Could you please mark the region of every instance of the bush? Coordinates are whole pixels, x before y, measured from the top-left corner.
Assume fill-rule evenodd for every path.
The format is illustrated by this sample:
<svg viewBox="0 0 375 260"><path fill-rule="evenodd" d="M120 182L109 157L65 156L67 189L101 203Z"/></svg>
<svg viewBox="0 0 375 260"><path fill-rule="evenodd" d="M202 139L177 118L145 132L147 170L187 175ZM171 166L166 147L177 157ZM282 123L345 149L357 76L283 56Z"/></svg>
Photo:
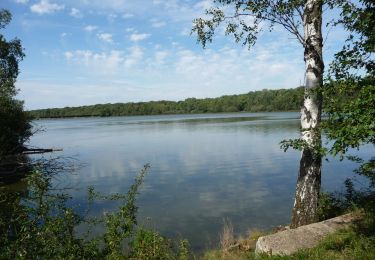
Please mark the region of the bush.
<svg viewBox="0 0 375 260"><path fill-rule="evenodd" d="M127 194L113 194L105 196L96 192L90 187L88 191L89 205L87 211L83 214L78 214L73 206L67 206L70 198L67 194L55 192L52 186L52 176L38 171L27 177L28 190L22 193L5 191L4 186L0 191L0 204L1 208L0 215L0 259L122 259L126 258L147 259L187 259L189 254L187 242L183 240L177 248L173 247L171 242L157 233L137 226L136 212L137 214L136 196L148 169L147 164L134 181ZM98 217L89 217L90 204L96 200L116 201L121 202L118 210ZM84 236L79 236L76 231L77 225L84 225L88 228ZM104 226L106 231L98 235L92 233L93 228L99 225Z"/></svg>

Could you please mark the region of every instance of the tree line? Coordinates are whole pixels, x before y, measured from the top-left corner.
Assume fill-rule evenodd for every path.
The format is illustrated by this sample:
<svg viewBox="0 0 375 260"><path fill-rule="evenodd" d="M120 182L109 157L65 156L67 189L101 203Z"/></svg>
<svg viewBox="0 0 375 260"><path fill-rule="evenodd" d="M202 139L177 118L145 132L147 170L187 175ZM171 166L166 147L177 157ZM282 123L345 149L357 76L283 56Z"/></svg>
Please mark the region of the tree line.
<svg viewBox="0 0 375 260"><path fill-rule="evenodd" d="M122 116L145 115L178 114L203 113L237 112L284 111L294 111L299 110L303 100L304 87L297 87L299 88L272 90L264 89L260 91L252 91L246 94L221 96L217 98L206 98L202 99L192 98L188 98L182 101L157 101L130 103L100 104L85 106L60 108L42 109L30 111L31 115L37 118L51 118L74 117L109 116Z"/></svg>

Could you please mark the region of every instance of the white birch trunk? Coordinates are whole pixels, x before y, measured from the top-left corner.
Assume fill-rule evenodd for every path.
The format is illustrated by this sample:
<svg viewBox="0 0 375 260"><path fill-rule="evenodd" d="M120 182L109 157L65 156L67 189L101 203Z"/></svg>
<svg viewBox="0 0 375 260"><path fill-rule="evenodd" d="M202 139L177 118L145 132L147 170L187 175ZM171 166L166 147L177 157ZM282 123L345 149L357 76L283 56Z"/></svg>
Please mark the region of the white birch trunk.
<svg viewBox="0 0 375 260"><path fill-rule="evenodd" d="M318 129L321 118L322 99L320 94L311 93L311 90L315 89L323 84L323 77L324 65L322 55L322 34L321 30L322 20L322 0L307 0L304 7L304 37L305 45L304 58L306 67L305 90L304 104L301 110L301 116L302 138L307 144L302 153L296 190L294 206L292 214L292 220L291 227L294 228L303 225L309 224L317 221L317 206L321 182L321 157L314 154L314 148L320 146L321 140L320 133Z"/></svg>

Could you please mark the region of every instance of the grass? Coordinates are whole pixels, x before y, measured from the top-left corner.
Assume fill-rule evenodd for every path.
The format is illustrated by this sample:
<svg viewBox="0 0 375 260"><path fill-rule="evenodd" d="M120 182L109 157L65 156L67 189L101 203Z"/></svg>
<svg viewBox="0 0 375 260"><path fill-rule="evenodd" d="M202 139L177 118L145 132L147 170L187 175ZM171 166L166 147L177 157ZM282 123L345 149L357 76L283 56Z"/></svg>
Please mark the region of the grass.
<svg viewBox="0 0 375 260"><path fill-rule="evenodd" d="M258 232L250 232L247 237L243 238L234 239L230 231L233 232L233 228L231 224L225 221L222 236L225 240L221 242L221 248L219 249L206 252L202 259L208 260L221 259L225 260L246 259L310 259L314 260L329 259L375 259L375 221L373 215L369 215L355 225L347 229L341 230L333 234L326 237L317 247L310 249L302 250L290 256L256 256L254 251L257 239L265 233ZM232 241L228 241L227 238L232 238Z"/></svg>
<svg viewBox="0 0 375 260"><path fill-rule="evenodd" d="M266 235L266 233L256 230L249 230L246 235L236 238L234 236L232 223L228 220L224 220L224 224L222 232L220 236L220 249L207 251L204 255L202 259L211 260L219 259L232 260L253 259L256 257L254 252L257 239L261 236Z"/></svg>
<svg viewBox="0 0 375 260"><path fill-rule="evenodd" d="M332 235L327 237L320 245L315 248L307 250L302 250L290 257L285 257L285 259L353 259L375 259L375 235L373 234L369 236L361 233L355 228L350 228L350 229L338 231L338 232Z"/></svg>

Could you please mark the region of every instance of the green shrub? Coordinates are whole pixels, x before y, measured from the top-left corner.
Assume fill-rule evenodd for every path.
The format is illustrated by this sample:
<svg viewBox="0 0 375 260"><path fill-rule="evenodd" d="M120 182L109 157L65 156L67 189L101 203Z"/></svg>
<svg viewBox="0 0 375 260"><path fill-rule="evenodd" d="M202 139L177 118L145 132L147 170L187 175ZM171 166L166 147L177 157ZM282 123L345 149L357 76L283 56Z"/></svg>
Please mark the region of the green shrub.
<svg viewBox="0 0 375 260"><path fill-rule="evenodd" d="M138 228L136 214L137 214L136 197L149 166L147 164L134 181L127 194L117 194L105 195L95 192L93 188L88 189L88 210L83 214L78 214L75 206L69 206L70 197L66 194L56 192L52 185L52 176L38 171L27 177L27 183L28 187L26 192L10 192L4 189L0 188L0 242L0 259L122 259L126 258L147 259L187 259L189 254L187 242L183 240L178 248L173 248L170 241L156 232L142 228ZM97 200L115 201L120 202L119 210L97 217L89 217L90 205ZM97 235L92 233L93 228L99 225L105 227L105 232ZM87 232L83 235L77 235L76 228L80 225L87 227Z"/></svg>

